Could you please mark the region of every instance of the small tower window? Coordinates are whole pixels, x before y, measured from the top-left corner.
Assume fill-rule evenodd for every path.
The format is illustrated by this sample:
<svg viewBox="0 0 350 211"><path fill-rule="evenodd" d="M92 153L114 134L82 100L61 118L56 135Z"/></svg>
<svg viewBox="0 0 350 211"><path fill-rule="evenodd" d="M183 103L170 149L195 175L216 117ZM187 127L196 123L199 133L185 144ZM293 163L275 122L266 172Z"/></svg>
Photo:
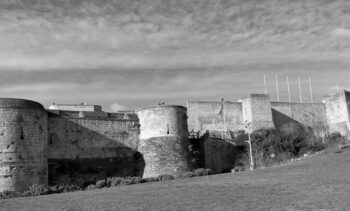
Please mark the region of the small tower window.
<svg viewBox="0 0 350 211"><path fill-rule="evenodd" d="M167 124L167 134L169 134L169 124Z"/></svg>
<svg viewBox="0 0 350 211"><path fill-rule="evenodd" d="M24 134L23 127L21 127L20 132L20 139L23 140L24 138Z"/></svg>

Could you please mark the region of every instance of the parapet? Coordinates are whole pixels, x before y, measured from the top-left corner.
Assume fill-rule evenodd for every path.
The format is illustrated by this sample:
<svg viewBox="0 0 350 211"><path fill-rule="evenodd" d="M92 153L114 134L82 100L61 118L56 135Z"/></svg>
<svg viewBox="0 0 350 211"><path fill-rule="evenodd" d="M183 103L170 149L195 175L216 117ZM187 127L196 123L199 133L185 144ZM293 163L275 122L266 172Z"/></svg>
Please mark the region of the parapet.
<svg viewBox="0 0 350 211"><path fill-rule="evenodd" d="M71 111L89 111L91 112L102 111L102 106L98 105L88 105L83 103L81 104L53 104L49 106L49 110L54 110Z"/></svg>
<svg viewBox="0 0 350 211"><path fill-rule="evenodd" d="M19 109L24 108L29 109L27 108L36 109L40 109L44 110L44 108L41 104L34 101L24 99L12 98L0 98L0 108L12 108Z"/></svg>

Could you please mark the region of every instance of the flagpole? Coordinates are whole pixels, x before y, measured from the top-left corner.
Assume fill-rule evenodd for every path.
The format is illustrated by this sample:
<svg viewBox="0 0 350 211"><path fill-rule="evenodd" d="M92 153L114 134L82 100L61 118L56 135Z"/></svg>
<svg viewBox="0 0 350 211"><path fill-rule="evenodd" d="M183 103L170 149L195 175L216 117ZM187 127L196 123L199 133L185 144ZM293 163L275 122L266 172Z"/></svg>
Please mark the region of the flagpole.
<svg viewBox="0 0 350 211"><path fill-rule="evenodd" d="M267 85L266 78L266 74L264 74L264 82L265 94L267 94Z"/></svg>
<svg viewBox="0 0 350 211"><path fill-rule="evenodd" d="M313 92L312 88L311 77L309 77L309 81L310 93L311 99L311 103L313 103Z"/></svg>
<svg viewBox="0 0 350 211"><path fill-rule="evenodd" d="M300 102L303 102L302 97L301 84L300 77L298 76L299 92L300 98Z"/></svg>
<svg viewBox="0 0 350 211"><path fill-rule="evenodd" d="M278 80L278 76L276 75L275 74L276 82L276 86L277 96L277 100L280 101L279 90Z"/></svg>
<svg viewBox="0 0 350 211"><path fill-rule="evenodd" d="M287 75L287 86L288 90L289 102L291 102L291 96L290 89L289 78Z"/></svg>
<svg viewBox="0 0 350 211"><path fill-rule="evenodd" d="M221 103L221 109L220 113L222 116L223 121L222 122L222 139L224 139L224 132L226 131L225 126L225 121L224 106L224 98L222 98Z"/></svg>

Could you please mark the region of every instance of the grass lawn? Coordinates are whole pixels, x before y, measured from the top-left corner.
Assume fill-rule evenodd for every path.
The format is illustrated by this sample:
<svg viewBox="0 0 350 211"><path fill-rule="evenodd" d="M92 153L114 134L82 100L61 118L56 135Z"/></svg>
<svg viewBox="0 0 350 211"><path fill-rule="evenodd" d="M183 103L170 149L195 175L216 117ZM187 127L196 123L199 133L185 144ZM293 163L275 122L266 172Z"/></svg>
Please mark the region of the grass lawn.
<svg viewBox="0 0 350 211"><path fill-rule="evenodd" d="M324 155L282 166L256 170L252 172L245 172L234 174L224 174L160 182L118 187L107 189L33 197L0 200L0 210L7 210L350 210L350 151L345 151L341 153Z"/></svg>

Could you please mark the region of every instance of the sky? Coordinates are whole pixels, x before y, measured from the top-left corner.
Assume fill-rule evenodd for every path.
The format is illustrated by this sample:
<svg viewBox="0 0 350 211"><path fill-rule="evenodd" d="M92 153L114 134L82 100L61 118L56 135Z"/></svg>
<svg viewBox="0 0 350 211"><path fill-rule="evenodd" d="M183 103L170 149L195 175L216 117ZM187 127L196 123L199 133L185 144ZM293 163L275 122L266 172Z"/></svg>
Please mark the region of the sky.
<svg viewBox="0 0 350 211"><path fill-rule="evenodd" d="M350 89L350 8L350 1L346 0L141 0L7 0L0 3L0 97L24 98L40 102L46 107L53 103L85 103L102 105L106 111L129 110L155 105L161 101L170 104L186 105L187 101L199 100L206 101L218 101L222 98L231 101L236 101L251 93L264 93L264 73L267 79L267 90L273 100L276 100L275 75L278 75L281 100L288 101L286 76L289 76L293 101L299 100L297 77L301 76L303 100L307 102L311 101L309 89L308 78L311 77L314 101L320 102L323 95L335 91L337 83L340 89Z"/></svg>

